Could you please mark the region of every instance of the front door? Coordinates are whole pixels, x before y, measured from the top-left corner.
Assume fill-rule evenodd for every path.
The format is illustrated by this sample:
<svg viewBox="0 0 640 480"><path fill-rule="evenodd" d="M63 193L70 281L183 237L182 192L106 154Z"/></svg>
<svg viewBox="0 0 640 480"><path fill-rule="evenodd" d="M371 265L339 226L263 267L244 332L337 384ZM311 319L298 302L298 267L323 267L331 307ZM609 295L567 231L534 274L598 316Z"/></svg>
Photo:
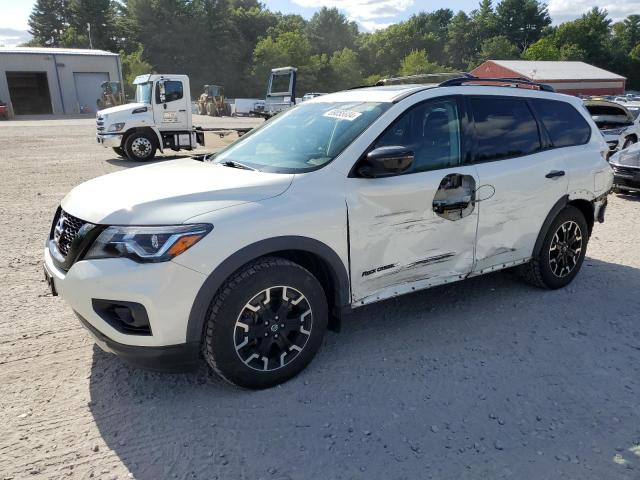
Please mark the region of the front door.
<svg viewBox="0 0 640 480"><path fill-rule="evenodd" d="M348 179L347 188L352 288L353 303L364 304L426 287L459 279L471 271L474 259L474 246L478 215L474 200L478 179L474 165L461 165L465 146L464 136L460 127L463 105L457 97L425 101L412 107L400 116L384 134L372 145L372 149L384 146L402 146L411 149L415 156L412 167L405 173L385 178L361 178L357 173Z"/></svg>
<svg viewBox="0 0 640 480"><path fill-rule="evenodd" d="M155 121L161 131L179 131L188 129L188 108L190 108L190 99L185 96L185 86L181 80L176 80L167 79L156 82L154 100L154 113Z"/></svg>

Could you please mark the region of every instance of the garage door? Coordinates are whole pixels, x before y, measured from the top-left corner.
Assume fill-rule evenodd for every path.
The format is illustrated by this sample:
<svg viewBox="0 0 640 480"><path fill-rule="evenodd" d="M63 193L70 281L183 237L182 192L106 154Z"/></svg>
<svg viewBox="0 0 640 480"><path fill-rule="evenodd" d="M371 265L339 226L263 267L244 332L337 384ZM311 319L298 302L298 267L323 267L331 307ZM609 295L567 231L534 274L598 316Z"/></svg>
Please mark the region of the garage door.
<svg viewBox="0 0 640 480"><path fill-rule="evenodd" d="M74 78L77 102L77 111L80 113L95 113L97 110L97 100L100 98L101 90L100 86L102 82L109 81L109 74L105 72L96 72L92 73L78 72L74 72Z"/></svg>
<svg viewBox="0 0 640 480"><path fill-rule="evenodd" d="M15 115L52 114L52 106L46 72L7 72L6 75L10 98Z"/></svg>

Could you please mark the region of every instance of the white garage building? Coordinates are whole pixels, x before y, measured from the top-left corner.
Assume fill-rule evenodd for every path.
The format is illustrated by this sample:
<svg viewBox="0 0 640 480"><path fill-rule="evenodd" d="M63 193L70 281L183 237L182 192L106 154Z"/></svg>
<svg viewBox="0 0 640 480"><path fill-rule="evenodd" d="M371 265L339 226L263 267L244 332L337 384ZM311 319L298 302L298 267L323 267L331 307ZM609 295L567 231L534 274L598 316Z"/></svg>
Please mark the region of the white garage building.
<svg viewBox="0 0 640 480"><path fill-rule="evenodd" d="M122 81L122 72L119 54L98 50L16 47L18 48L0 48L0 100L9 105L9 113L11 117L23 115L54 115L92 113L96 111L97 102L101 92L100 84L105 81Z"/></svg>

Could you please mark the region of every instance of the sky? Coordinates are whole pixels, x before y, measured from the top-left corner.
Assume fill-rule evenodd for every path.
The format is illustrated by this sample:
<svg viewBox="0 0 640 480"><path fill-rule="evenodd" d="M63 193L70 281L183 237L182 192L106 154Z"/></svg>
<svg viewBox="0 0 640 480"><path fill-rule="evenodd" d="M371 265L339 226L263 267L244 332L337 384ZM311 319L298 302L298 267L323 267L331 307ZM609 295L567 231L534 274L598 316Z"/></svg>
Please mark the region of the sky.
<svg viewBox="0 0 640 480"><path fill-rule="evenodd" d="M321 6L336 7L344 13L349 19L357 22L362 30L373 31L403 20L420 11L431 11L441 8L449 8L455 11L462 10L468 12L477 7L478 0L311 0L262 0L270 10L288 13L297 13L309 19ZM600 4L594 4L592 0L548 0L549 11L555 24L576 18L596 5L607 10L613 20L620 20L633 13L640 13L640 0L605 0ZM0 0L0 45L12 46L29 40L27 19L36 0Z"/></svg>

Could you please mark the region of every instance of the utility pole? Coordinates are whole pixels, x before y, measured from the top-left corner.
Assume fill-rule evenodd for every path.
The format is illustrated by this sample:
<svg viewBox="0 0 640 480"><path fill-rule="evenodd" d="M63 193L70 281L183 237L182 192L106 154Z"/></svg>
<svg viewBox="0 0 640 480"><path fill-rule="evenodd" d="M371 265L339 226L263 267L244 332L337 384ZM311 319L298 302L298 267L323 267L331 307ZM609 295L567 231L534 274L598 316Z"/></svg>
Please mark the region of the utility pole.
<svg viewBox="0 0 640 480"><path fill-rule="evenodd" d="M87 23L88 32L90 47L90 49L93 49L92 41L91 36L91 27L90 23Z"/></svg>

